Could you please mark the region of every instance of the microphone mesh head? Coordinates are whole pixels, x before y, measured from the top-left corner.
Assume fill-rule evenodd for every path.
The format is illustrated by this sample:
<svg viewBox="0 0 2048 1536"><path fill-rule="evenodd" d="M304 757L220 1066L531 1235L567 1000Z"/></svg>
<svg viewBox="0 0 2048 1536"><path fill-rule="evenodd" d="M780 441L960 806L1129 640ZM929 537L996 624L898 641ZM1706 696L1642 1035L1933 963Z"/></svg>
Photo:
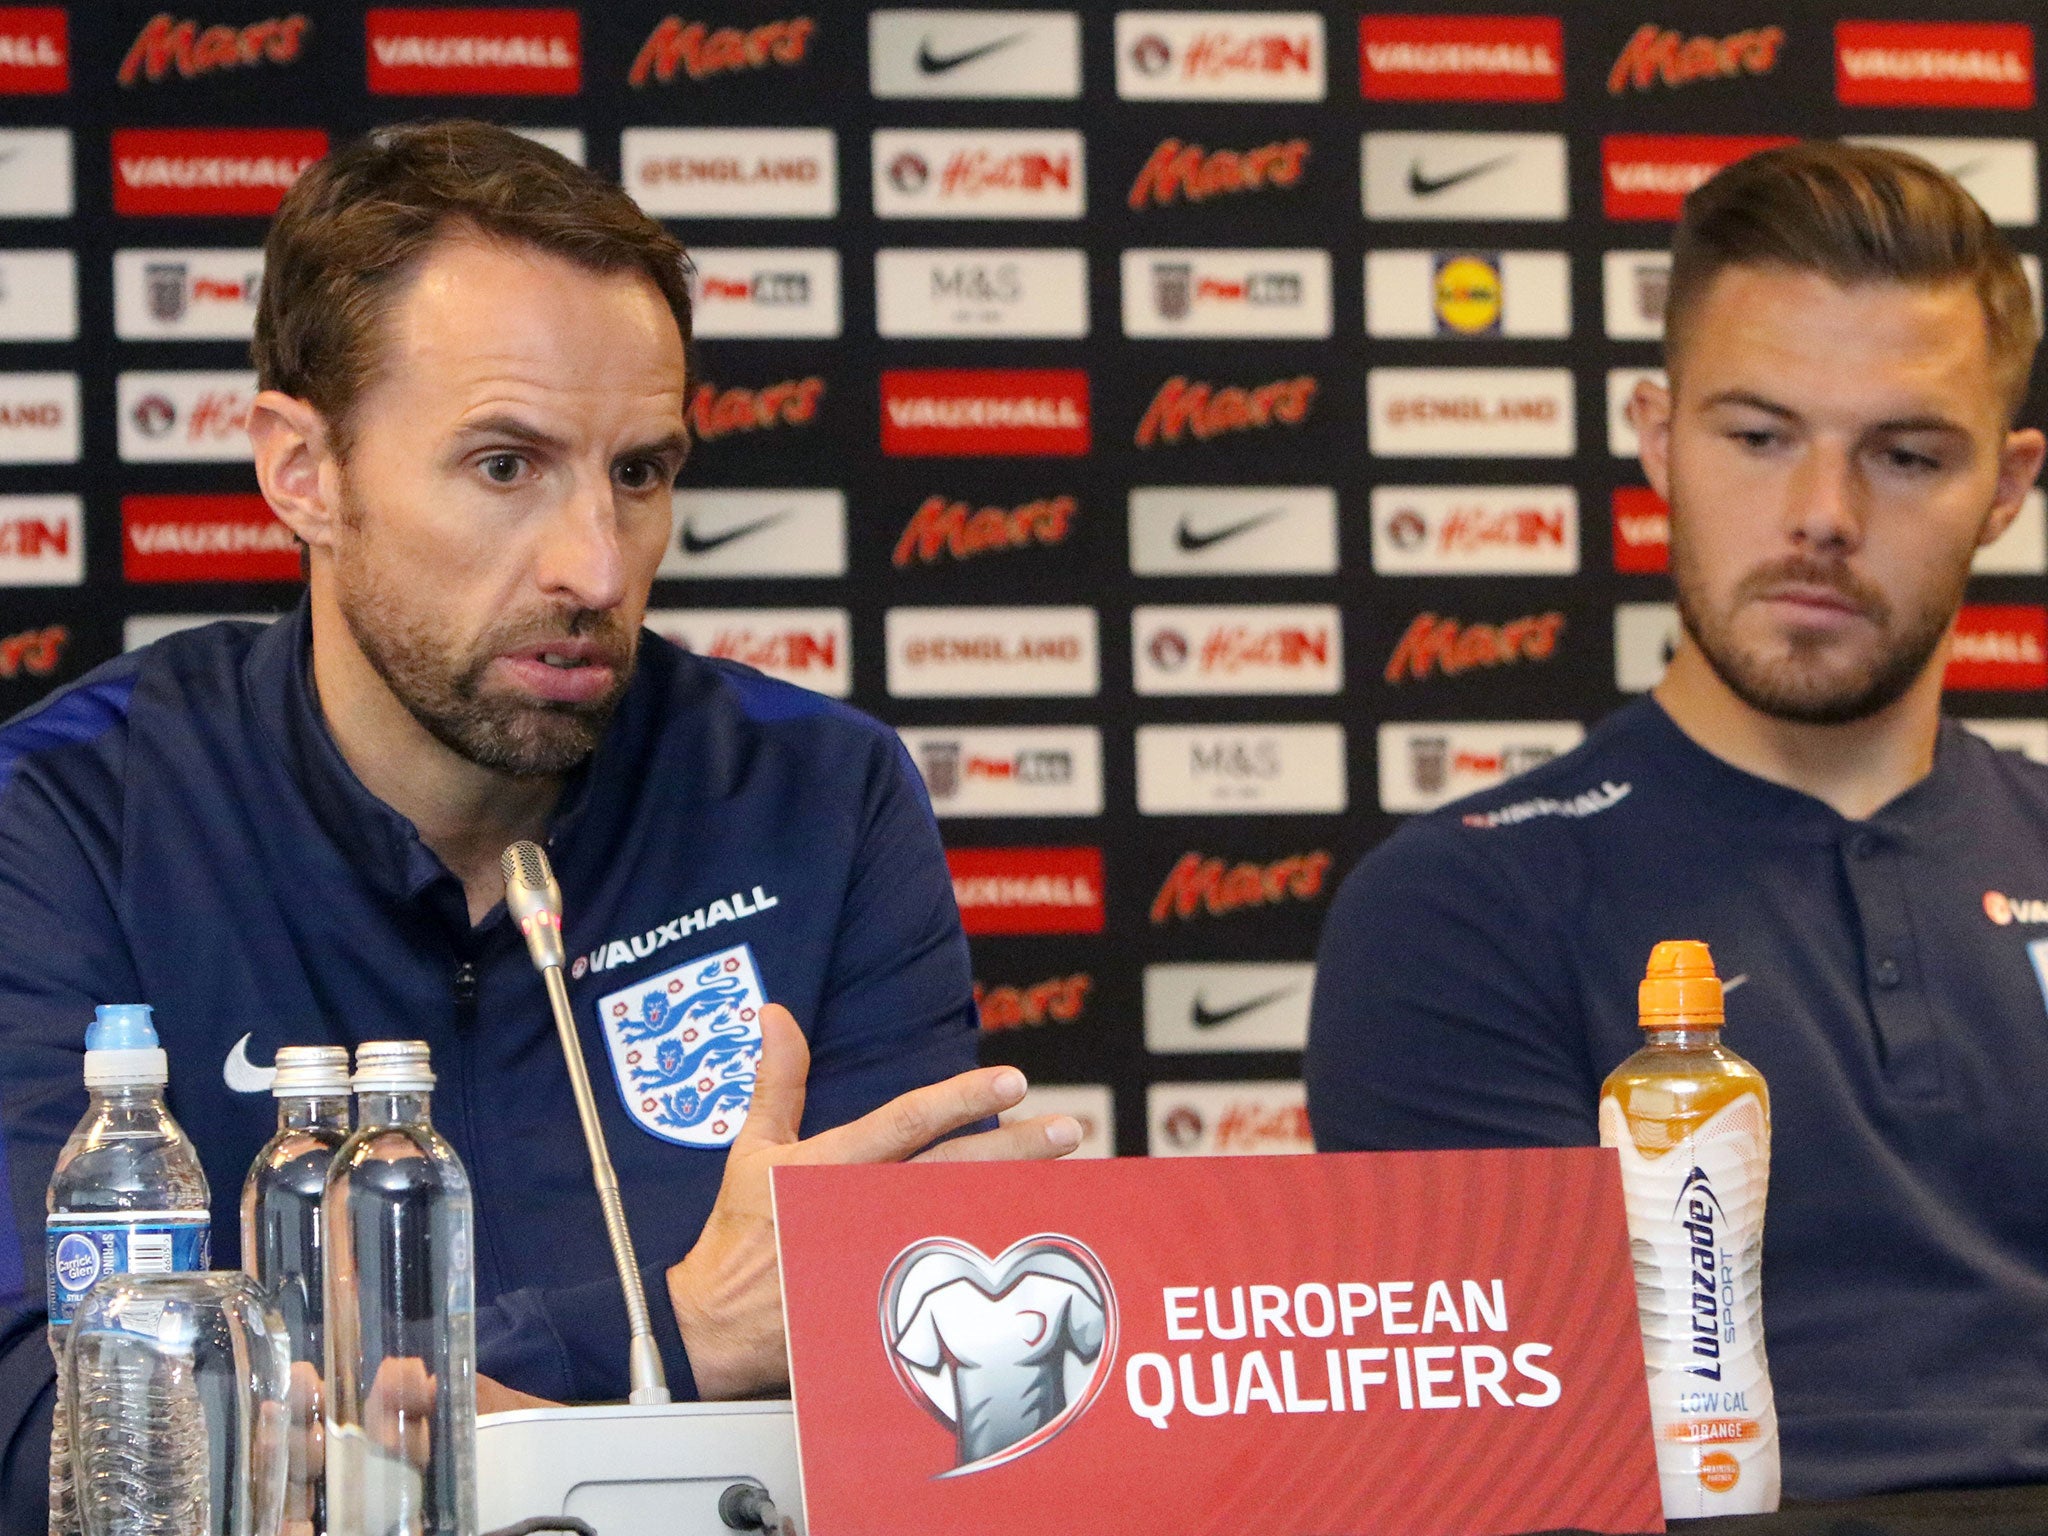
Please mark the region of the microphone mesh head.
<svg viewBox="0 0 2048 1536"><path fill-rule="evenodd" d="M540 845L530 840L522 840L507 847L501 856L501 870L508 886L521 886L532 889L544 889L554 879L546 854Z"/></svg>

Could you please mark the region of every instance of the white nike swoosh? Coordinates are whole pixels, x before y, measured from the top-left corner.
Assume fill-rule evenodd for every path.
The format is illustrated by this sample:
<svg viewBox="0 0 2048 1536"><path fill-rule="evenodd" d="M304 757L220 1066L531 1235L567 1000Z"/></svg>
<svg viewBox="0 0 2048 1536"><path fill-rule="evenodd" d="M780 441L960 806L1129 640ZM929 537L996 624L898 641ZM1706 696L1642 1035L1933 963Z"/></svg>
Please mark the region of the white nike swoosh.
<svg viewBox="0 0 2048 1536"><path fill-rule="evenodd" d="M1749 979L1746 972L1727 979L1721 984L1724 995L1742 985Z"/></svg>
<svg viewBox="0 0 2048 1536"><path fill-rule="evenodd" d="M275 1067L265 1067L254 1064L248 1059L247 1048L252 1035L246 1034L237 1042L225 1060L222 1073L225 1084L232 1091L243 1094L266 1094L271 1091L276 1073Z"/></svg>

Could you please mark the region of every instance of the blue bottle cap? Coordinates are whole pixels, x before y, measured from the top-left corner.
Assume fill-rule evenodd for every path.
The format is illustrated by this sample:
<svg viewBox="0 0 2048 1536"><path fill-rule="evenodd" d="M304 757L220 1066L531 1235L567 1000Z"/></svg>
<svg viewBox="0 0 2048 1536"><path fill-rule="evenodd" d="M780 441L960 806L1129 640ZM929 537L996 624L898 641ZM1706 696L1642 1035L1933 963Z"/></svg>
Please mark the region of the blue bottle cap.
<svg viewBox="0 0 2048 1536"><path fill-rule="evenodd" d="M85 1043L87 1051L113 1051L146 1050L158 1047L159 1041L152 1023L151 1005L135 1003L97 1005L93 1024L88 1026Z"/></svg>

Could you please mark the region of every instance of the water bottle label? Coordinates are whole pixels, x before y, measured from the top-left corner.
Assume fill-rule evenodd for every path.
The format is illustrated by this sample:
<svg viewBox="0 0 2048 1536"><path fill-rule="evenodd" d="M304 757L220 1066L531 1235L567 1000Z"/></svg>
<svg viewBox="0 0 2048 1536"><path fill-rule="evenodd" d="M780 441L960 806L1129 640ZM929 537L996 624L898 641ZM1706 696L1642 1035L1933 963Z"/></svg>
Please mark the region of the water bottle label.
<svg viewBox="0 0 2048 1536"><path fill-rule="evenodd" d="M121 1221L109 1221L104 1212L78 1216L52 1215L46 1225L47 1306L51 1326L68 1325L86 1293L103 1276L113 1273L164 1273L204 1270L210 1265L210 1216L196 1212L124 1212Z"/></svg>
<svg viewBox="0 0 2048 1536"><path fill-rule="evenodd" d="M1762 1331L1759 1263L1768 1171L1767 1113L1757 1096L1745 1092L1668 1149L1649 1157L1638 1150L1619 1102L1610 1096L1600 1106L1602 1144L1618 1147L1643 1331L1651 1410L1667 1518L1774 1510L1778 1497L1777 1425Z"/></svg>

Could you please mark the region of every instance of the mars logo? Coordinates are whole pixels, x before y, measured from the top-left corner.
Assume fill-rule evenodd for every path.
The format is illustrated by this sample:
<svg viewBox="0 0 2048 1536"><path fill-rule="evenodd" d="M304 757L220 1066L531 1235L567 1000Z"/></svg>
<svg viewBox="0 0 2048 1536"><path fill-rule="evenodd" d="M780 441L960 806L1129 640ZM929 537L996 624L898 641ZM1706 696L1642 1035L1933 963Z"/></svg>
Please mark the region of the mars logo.
<svg viewBox="0 0 2048 1536"><path fill-rule="evenodd" d="M70 636L70 630L64 625L52 625L39 629L33 629L0 638L0 680L13 680L19 676L48 677L55 672Z"/></svg>
<svg viewBox="0 0 2048 1536"><path fill-rule="evenodd" d="M1306 138L1277 141L1245 152L1218 150L1208 154L1199 144L1168 138L1162 141L1139 173L1128 196L1129 207L1140 211L1149 205L1166 206L1183 194L1189 202L1200 202L1218 194L1256 190L1268 187L1290 188L1298 184L1311 147Z"/></svg>
<svg viewBox="0 0 2048 1536"><path fill-rule="evenodd" d="M956 1436L956 1465L937 1477L954 1477L1005 1464L1045 1444L1090 1408L1110 1375L1118 1338L1118 1305L1105 1268L1088 1246L1063 1234L1038 1233L1012 1244L993 1259L958 1238L930 1237L908 1246L891 1262L880 1288L880 1327L894 1373L908 1396Z"/></svg>
<svg viewBox="0 0 2048 1536"><path fill-rule="evenodd" d="M1551 660L1566 622L1564 613L1554 610L1543 614L1515 619L1501 625L1467 624L1427 612L1417 615L1396 646L1386 666L1385 680L1396 685L1411 677L1422 681L1437 669L1449 677L1473 668L1491 668L1523 661Z"/></svg>
<svg viewBox="0 0 2048 1536"><path fill-rule="evenodd" d="M629 72L628 83L635 87L674 81L679 70L695 81L721 74L802 63L817 22L807 16L772 22L750 28L722 27L712 30L700 21L686 24L673 14L663 19L643 44Z"/></svg>
<svg viewBox="0 0 2048 1536"><path fill-rule="evenodd" d="M713 441L738 432L750 432L784 425L803 426L814 420L818 402L825 390L825 381L816 375L799 380L788 380L759 390L737 387L722 390L709 382L698 385L688 410L691 433L699 441Z"/></svg>
<svg viewBox="0 0 2048 1536"><path fill-rule="evenodd" d="M1307 416L1319 387L1317 377L1306 374L1249 388L1234 386L1217 387L1177 375L1168 379L1159 389L1136 430L1134 442L1140 448L1179 443L1185 432L1202 441L1227 432L1248 431L1275 425L1298 426Z"/></svg>
<svg viewBox="0 0 2048 1536"><path fill-rule="evenodd" d="M968 503L934 495L926 499L914 513L895 547L891 563L897 567L937 563L943 551L960 560L991 551L1064 543L1079 504L1073 496L1065 495L1026 502L1013 510L992 506L973 510Z"/></svg>
<svg viewBox="0 0 2048 1536"><path fill-rule="evenodd" d="M701 957L602 997L598 1005L623 1103L640 1128L661 1139L687 1146L724 1147L735 1139L751 1104L763 1040L759 1012L766 998L749 946L744 944Z"/></svg>
<svg viewBox="0 0 2048 1536"><path fill-rule="evenodd" d="M1785 34L1783 27L1772 26L1736 32L1721 38L1706 36L1683 38L1680 33L1647 22L1637 30L1614 63L1606 86L1611 95L1622 95L1631 86L1640 91L1650 89L1660 79L1665 86L1677 86L1703 80L1765 74L1774 69Z"/></svg>
<svg viewBox="0 0 2048 1536"><path fill-rule="evenodd" d="M169 13L159 13L148 22L132 45L116 76L122 86L133 86L142 76L152 83L161 81L174 69L187 80L219 70L268 62L285 65L299 59L311 21L302 13L241 26L213 25L202 30L196 20L175 20Z"/></svg>
<svg viewBox="0 0 2048 1536"><path fill-rule="evenodd" d="M1081 1017L1094 982L1092 975L1084 972L1049 979L1026 987L1006 986L985 987L978 979L974 985L974 996L983 1032L997 1032L1024 1027L1036 1027L1052 1022L1071 1022Z"/></svg>
<svg viewBox="0 0 2048 1536"><path fill-rule="evenodd" d="M1227 866L1224 859L1186 852L1166 877L1151 906L1150 921L1157 926L1175 916L1186 921L1202 910L1219 917L1252 907L1281 904L1290 900L1313 901L1322 895L1333 857L1328 851L1318 850L1262 863L1249 861Z"/></svg>

